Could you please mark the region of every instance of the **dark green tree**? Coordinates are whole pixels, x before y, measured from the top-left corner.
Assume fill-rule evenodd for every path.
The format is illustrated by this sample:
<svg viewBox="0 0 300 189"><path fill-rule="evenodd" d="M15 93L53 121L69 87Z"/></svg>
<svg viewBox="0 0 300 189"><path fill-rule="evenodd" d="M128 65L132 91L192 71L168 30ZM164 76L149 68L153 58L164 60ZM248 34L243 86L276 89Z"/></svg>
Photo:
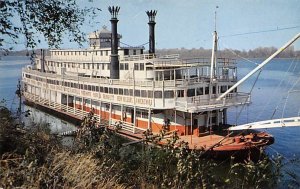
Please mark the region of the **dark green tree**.
<svg viewBox="0 0 300 189"><path fill-rule="evenodd" d="M33 48L42 41L38 37L41 33L47 41L50 47L58 47L62 42L62 40L65 35L69 36L70 41L74 41L80 44L85 41L84 34L81 30L81 26L86 23L86 18L92 18L99 13L100 9L95 8L81 7L78 5L76 0L0 0L0 51L12 50L14 45L18 43L19 39L25 38L25 46L28 48Z"/></svg>

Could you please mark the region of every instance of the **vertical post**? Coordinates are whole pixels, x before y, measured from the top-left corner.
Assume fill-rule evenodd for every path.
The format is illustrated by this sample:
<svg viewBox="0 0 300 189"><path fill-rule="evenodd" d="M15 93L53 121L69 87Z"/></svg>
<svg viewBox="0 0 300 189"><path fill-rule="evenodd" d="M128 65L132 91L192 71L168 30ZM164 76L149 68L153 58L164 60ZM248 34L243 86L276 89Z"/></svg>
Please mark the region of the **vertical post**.
<svg viewBox="0 0 300 189"><path fill-rule="evenodd" d="M99 104L99 122L101 125L101 119L102 115L101 117L102 111L102 101L100 101Z"/></svg>
<svg viewBox="0 0 300 189"><path fill-rule="evenodd" d="M149 108L148 111L148 129L151 130L152 130L151 125L151 108Z"/></svg>
<svg viewBox="0 0 300 189"><path fill-rule="evenodd" d="M135 134L136 130L136 106L134 106L134 111L133 120L134 118L133 123L133 128L134 126L133 131L134 135Z"/></svg>
<svg viewBox="0 0 300 189"><path fill-rule="evenodd" d="M73 96L73 112L75 116L76 108L76 96Z"/></svg>
<svg viewBox="0 0 300 189"><path fill-rule="evenodd" d="M175 128L176 131L177 127L177 112L175 108L174 116Z"/></svg>
<svg viewBox="0 0 300 189"><path fill-rule="evenodd" d="M190 132L191 137L190 142L192 145L193 132L193 128L192 130L193 126L193 113L191 113L191 120L190 125L191 123L190 130L191 134Z"/></svg>
<svg viewBox="0 0 300 189"><path fill-rule="evenodd" d="M123 110L124 112L124 106L125 105L121 104L121 121L124 121Z"/></svg>
<svg viewBox="0 0 300 189"><path fill-rule="evenodd" d="M109 116L109 128L111 126L112 120L111 121L112 118L112 114L111 116L112 112L112 103L110 102Z"/></svg>
<svg viewBox="0 0 300 189"><path fill-rule="evenodd" d="M67 94L67 99L66 108L66 112L68 112L68 107L69 101L68 103L69 99L69 94Z"/></svg>

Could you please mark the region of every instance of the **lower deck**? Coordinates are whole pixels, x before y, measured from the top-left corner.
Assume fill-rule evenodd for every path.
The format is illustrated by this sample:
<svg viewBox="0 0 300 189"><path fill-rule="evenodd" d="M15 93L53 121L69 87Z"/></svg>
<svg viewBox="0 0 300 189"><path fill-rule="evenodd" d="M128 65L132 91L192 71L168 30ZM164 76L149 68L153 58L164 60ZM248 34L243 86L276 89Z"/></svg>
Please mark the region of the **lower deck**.
<svg viewBox="0 0 300 189"><path fill-rule="evenodd" d="M60 113L66 114L79 120L82 120L89 112L93 112L98 123L101 124L106 124L109 126L113 126L121 123L123 130L133 133L137 133L140 131L150 130L154 133L159 133L164 128L170 131L174 131L176 130L179 136L192 135L197 137L209 134L212 134L213 130L218 130L220 126L226 124L226 109L211 111L196 113L189 113L171 109L167 110L142 109L138 107L127 106L123 105L98 101L77 96L73 96L63 93L60 99L61 103L59 103L54 99L48 99L28 92L24 92L25 99Z"/></svg>

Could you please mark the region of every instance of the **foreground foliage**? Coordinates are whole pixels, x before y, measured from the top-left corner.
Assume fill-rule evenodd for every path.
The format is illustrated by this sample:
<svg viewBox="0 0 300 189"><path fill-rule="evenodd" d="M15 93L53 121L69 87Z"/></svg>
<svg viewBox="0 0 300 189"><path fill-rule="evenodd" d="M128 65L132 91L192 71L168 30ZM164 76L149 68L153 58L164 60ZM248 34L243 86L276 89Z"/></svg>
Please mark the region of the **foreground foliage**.
<svg viewBox="0 0 300 189"><path fill-rule="evenodd" d="M81 133L74 141L74 145L68 147L60 145L60 138L50 134L46 124L33 124L29 129L20 127L7 109L1 105L0 116L0 146L1 163L0 176L0 187L7 188L19 187L28 188L123 188L220 188L272 188L276 186L280 178L281 158L274 162L266 158L256 163L250 161L245 163L238 163L232 162L230 166L222 166L223 162L218 162L206 159L200 159L200 152L188 150L186 143L177 144L178 138L175 134L168 139L168 145L159 148L148 143L158 143L165 133L163 131L157 138L147 132L147 140L138 145L127 145L128 143L114 132L106 129L93 129L93 115L89 114L83 127L92 127L89 131ZM297 187L298 182L291 182L290 187ZM220 174L220 169L223 169L226 174Z"/></svg>

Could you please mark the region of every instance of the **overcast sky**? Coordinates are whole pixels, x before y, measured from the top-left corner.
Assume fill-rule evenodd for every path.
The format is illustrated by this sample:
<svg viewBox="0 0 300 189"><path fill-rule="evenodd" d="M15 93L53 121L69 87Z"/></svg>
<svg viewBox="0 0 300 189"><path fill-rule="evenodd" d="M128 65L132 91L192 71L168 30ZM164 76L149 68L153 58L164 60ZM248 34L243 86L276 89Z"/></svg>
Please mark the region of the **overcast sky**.
<svg viewBox="0 0 300 189"><path fill-rule="evenodd" d="M219 43L220 49L229 48L243 50L253 49L260 46L267 47L271 46L280 47L296 34L300 32L300 0L184 0L94 0L88 4L86 0L78 0L79 5L95 6L102 9L97 19L94 24L85 26L81 29L87 33L94 31L101 28L105 24L110 30L110 14L106 8L110 5L117 5L121 7L119 16L118 31L122 36L121 42L128 44L132 46L137 46L148 42L148 17L144 11L154 9L158 11L156 19L156 48L198 48L202 47L207 48L211 48L212 44L212 33L214 30L214 13L217 9L217 30L220 37ZM68 43L68 39L61 47L66 48L77 48L77 45ZM300 41L295 43L296 49L300 49Z"/></svg>

